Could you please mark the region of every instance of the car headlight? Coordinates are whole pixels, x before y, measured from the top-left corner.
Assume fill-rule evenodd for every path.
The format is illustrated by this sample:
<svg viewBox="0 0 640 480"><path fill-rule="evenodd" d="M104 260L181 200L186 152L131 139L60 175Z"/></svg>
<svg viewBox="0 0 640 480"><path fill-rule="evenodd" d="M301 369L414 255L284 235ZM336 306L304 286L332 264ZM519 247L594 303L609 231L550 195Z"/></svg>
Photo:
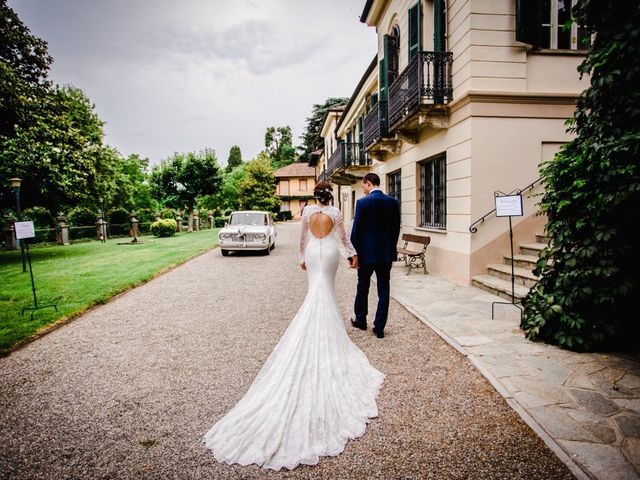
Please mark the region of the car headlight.
<svg viewBox="0 0 640 480"><path fill-rule="evenodd" d="M231 235L228 233L220 233L219 235L219 239L222 240L229 240L231 239Z"/></svg>
<svg viewBox="0 0 640 480"><path fill-rule="evenodd" d="M266 234L262 233L257 233L255 238L262 241L266 239Z"/></svg>

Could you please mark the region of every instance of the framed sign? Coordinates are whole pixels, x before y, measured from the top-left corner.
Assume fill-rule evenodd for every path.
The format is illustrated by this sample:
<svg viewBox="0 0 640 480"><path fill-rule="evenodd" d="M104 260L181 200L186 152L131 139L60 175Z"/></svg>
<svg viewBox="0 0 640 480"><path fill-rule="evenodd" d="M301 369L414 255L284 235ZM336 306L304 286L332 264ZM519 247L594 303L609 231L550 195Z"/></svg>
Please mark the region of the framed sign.
<svg viewBox="0 0 640 480"><path fill-rule="evenodd" d="M495 196L496 214L497 217L514 216L523 216L522 198L522 194L515 195Z"/></svg>
<svg viewBox="0 0 640 480"><path fill-rule="evenodd" d="M14 225L16 237L17 240L24 239L35 238L35 232L34 225L33 221L25 221L23 222L15 222Z"/></svg>

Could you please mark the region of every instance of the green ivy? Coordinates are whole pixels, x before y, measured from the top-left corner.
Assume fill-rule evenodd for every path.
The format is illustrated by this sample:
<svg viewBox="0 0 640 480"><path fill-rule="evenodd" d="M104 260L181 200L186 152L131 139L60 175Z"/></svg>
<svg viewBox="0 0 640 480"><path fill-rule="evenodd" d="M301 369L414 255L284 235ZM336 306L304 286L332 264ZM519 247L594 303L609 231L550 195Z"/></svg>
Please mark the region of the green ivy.
<svg viewBox="0 0 640 480"><path fill-rule="evenodd" d="M640 7L637 2L622 2L611 0L581 0L572 12L576 21L597 35L579 70L581 75L590 75L590 87L580 95L574 117L568 123L570 131L577 134L577 138L565 146L554 159L540 166L545 187L540 209L549 217L546 230L551 242L541 255L534 272L540 276L540 281L523 300L524 312L521 326L528 338L542 340L575 350L600 350L637 345L638 319L636 299L640 298L640 243L634 231L638 224L640 208L640 64L636 59L640 48Z"/></svg>

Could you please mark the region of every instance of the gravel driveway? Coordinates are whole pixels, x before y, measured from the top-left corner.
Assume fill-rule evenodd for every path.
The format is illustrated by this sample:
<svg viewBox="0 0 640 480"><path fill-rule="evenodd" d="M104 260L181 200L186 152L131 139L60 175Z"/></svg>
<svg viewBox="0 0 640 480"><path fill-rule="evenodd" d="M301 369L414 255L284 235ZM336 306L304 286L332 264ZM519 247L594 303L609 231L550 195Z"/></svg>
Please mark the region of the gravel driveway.
<svg viewBox="0 0 640 480"><path fill-rule="evenodd" d="M205 432L240 399L304 299L307 277L296 265L299 223L280 224L277 246L270 256L247 255L222 257L216 248L86 314L0 361L0 478L54 479L79 478L104 479L230 479L279 478L331 479L463 479L551 479L574 478L568 470L465 359L393 300L385 340L349 327L350 336L378 369L388 374L379 398L379 417L371 422L364 437L350 443L340 456L321 459L320 465L275 473L255 466L241 467L217 463L201 442ZM345 266L337 277L339 302L347 323L355 290L356 273Z"/></svg>

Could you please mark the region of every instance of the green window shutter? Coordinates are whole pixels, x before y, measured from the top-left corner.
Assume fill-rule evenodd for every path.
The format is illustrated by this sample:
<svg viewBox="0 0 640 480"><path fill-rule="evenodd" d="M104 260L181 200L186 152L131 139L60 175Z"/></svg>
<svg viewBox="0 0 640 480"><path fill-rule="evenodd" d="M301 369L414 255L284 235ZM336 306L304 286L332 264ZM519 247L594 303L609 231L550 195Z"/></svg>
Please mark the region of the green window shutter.
<svg viewBox="0 0 640 480"><path fill-rule="evenodd" d="M373 108L378 102L378 93L372 93L370 97L370 108Z"/></svg>
<svg viewBox="0 0 640 480"><path fill-rule="evenodd" d="M399 43L397 37L390 35L384 35L384 57L387 63L387 82L389 86L395 81L399 74Z"/></svg>
<svg viewBox="0 0 640 480"><path fill-rule="evenodd" d="M352 143L352 132L347 132L346 138L346 142L347 144Z"/></svg>
<svg viewBox="0 0 640 480"><path fill-rule="evenodd" d="M543 7L548 2L541 2L538 0L516 0L516 40L520 42L526 43L539 48L543 46L543 29L542 25L544 16Z"/></svg>
<svg viewBox="0 0 640 480"><path fill-rule="evenodd" d="M386 58L379 61L379 101L383 101L385 102L388 100L387 93L387 73L386 64L387 66Z"/></svg>
<svg viewBox="0 0 640 480"><path fill-rule="evenodd" d="M364 142L363 120L364 116L360 116L358 120L359 143L362 145Z"/></svg>
<svg viewBox="0 0 640 480"><path fill-rule="evenodd" d="M409 8L408 13L408 41L409 61L419 52L421 47L420 43L421 31L420 33L421 15L420 0L416 4Z"/></svg>
<svg viewBox="0 0 640 480"><path fill-rule="evenodd" d="M439 52L445 51L446 39L446 19L445 0L434 0L434 51Z"/></svg>

